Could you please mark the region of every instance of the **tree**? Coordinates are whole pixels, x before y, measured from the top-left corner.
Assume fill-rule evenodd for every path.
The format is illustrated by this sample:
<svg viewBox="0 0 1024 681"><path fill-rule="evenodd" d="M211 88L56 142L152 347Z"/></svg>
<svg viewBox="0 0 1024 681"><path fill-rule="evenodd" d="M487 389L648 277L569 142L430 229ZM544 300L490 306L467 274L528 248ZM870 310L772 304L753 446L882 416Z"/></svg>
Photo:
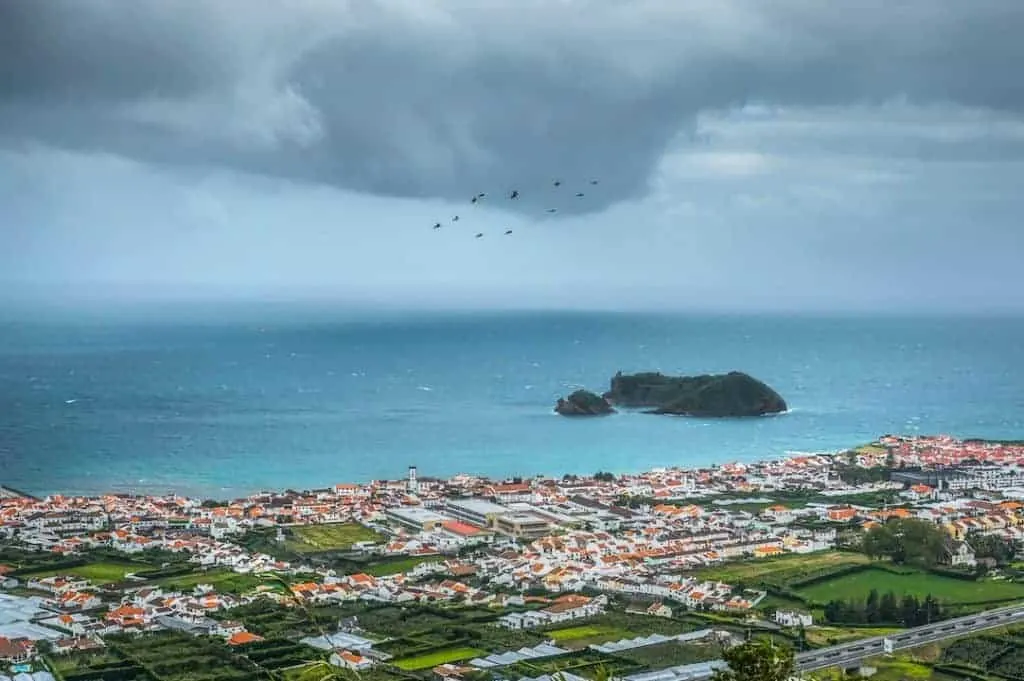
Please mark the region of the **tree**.
<svg viewBox="0 0 1024 681"><path fill-rule="evenodd" d="M933 623L942 619L943 613L939 601L930 595L923 602L911 595L905 595L901 603L894 592L889 591L879 597L877 590L873 590L863 602L853 598L848 601L835 599L826 603L823 609L825 620L829 622L849 624L902 624L907 627L929 623Z"/></svg>
<svg viewBox="0 0 1024 681"><path fill-rule="evenodd" d="M998 565L1005 565L1012 560L1017 551L1016 542L993 534L970 533L966 539L968 544L973 548L976 558L993 558Z"/></svg>
<svg viewBox="0 0 1024 681"><path fill-rule="evenodd" d="M871 589L865 603L864 613L866 622L872 624L880 622L880 598L877 589Z"/></svg>
<svg viewBox="0 0 1024 681"><path fill-rule="evenodd" d="M945 542L948 536L942 528L930 522L909 518L897 518L872 528L866 533L862 545L863 552L871 558L889 558L894 562L900 564L905 563L928 567L934 566L942 556Z"/></svg>
<svg viewBox="0 0 1024 681"><path fill-rule="evenodd" d="M722 656L729 668L716 670L713 677L714 681L787 681L796 674L794 654L792 650L769 639L753 639L725 650Z"/></svg>
<svg viewBox="0 0 1024 681"><path fill-rule="evenodd" d="M911 627L918 624L918 614L920 609L920 605L916 597L907 593L902 599L900 611L900 618L905 627Z"/></svg>
<svg viewBox="0 0 1024 681"><path fill-rule="evenodd" d="M888 591L882 597L879 604L879 620L888 623L897 623L900 619L900 611L898 599L893 591Z"/></svg>

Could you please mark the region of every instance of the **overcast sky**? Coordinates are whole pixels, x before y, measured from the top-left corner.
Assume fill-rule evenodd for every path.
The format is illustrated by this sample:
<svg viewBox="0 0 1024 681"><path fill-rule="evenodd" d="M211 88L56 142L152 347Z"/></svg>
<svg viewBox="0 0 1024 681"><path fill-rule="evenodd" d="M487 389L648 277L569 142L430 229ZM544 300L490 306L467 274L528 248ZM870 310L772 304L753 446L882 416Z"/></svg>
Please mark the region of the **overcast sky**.
<svg viewBox="0 0 1024 681"><path fill-rule="evenodd" d="M117 302L176 299L297 299L394 306L758 309L1022 309L1024 299L1024 77L1024 3L1019 0L487 0L203 0L7 0L0 3L0 279L6 298Z"/></svg>

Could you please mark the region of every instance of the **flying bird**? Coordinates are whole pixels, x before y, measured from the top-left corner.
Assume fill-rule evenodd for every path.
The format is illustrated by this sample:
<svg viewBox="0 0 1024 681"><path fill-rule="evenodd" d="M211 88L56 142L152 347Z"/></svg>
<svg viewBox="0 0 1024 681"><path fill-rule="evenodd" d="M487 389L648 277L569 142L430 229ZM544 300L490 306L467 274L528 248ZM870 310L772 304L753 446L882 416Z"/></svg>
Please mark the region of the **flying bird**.
<svg viewBox="0 0 1024 681"><path fill-rule="evenodd" d="M518 190L512 190L510 195L509 198L512 199L517 199L519 198L519 194Z"/></svg>
<svg viewBox="0 0 1024 681"><path fill-rule="evenodd" d="M485 235L482 232L481 233L477 233L475 236L475 238L481 238Z"/></svg>

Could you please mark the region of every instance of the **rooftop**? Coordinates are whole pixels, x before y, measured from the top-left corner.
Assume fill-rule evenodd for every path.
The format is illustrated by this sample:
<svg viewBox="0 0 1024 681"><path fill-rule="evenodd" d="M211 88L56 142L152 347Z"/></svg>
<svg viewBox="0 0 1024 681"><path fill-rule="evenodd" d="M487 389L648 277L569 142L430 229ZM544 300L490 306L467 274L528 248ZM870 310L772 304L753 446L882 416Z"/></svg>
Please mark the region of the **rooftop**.
<svg viewBox="0 0 1024 681"><path fill-rule="evenodd" d="M446 505L451 508L463 510L472 513L483 515L499 514L504 515L510 511L507 507L479 498L465 498L463 499L454 499L448 500Z"/></svg>

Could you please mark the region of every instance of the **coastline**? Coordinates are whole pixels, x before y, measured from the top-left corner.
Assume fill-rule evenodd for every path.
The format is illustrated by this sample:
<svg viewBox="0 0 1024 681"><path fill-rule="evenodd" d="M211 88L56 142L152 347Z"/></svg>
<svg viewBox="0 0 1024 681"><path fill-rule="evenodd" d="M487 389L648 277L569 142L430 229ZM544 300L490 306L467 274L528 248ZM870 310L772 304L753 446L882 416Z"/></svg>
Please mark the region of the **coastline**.
<svg viewBox="0 0 1024 681"><path fill-rule="evenodd" d="M436 619L437 627L477 626L479 645L456 649L459 660L484 670L509 650L583 628L572 621L610 625L607 641L640 641L651 621L671 635L708 636L713 628L738 642L759 616L758 631L792 633L818 623L834 628L869 623L869 588L888 602L908 605L871 614L876 621L907 628L970 613L989 618L1006 602L1023 614L1024 572L1013 566L1015 548L1024 538L1024 446L971 442L945 436L887 435L838 455L821 453L698 469L662 468L621 475L606 472L496 481L475 476L421 477L413 465L403 479L264 493L233 500L143 496L12 498L0 500L3 522L6 599L30 613L80 611L75 622L103 637L123 633L144 650L168 640L192 644L180 631L202 637L208 651L225 651L264 639L291 650L321 635L328 649L397 680L394 670L437 668L452 649L449 637L432 638L423 648L395 647L387 640L409 631L410 608ZM912 529L921 536L916 552L943 544L942 553L918 553L911 562L884 534ZM293 608L330 613L345 643L329 642L322 622L296 620ZM32 628L32 636L53 641L54 649L75 650L80 641L52 628ZM638 681L665 665L647 658L635 661ZM575 648L569 644L543 653L569 656ZM87 650L75 668L90 667ZM49 615L40 625L60 622ZM378 656L368 651L382 641ZM353 630L373 637L352 638Z"/></svg>
<svg viewBox="0 0 1024 681"><path fill-rule="evenodd" d="M976 458L981 464L992 459L1004 464L1008 449L1015 461L1024 467L1024 441L1013 439L962 438L949 435L916 435L884 434L873 440L848 447L818 451L786 450L781 457L771 457L748 461L736 460L693 466L668 465L651 467L645 470L607 470L621 480L641 479L647 476L668 474L691 475L724 470L758 470L779 466L786 467L803 460L833 460L841 456L856 455L858 464L863 467L886 466L886 456L901 443L913 443L912 447L926 447L964 452L962 459ZM198 494L184 486L174 489L165 489L163 485L151 484L152 491L132 486L119 486L97 493L79 493L72 490L30 493L15 489L8 485L0 485L0 497L40 499L48 497L69 497L96 498L106 496L168 498L207 500L239 501L260 496L287 493L310 494L333 490L340 484L370 487L401 482L404 478L377 478L357 480L325 480L320 484L301 488L289 486L251 490L229 495L230 488L210 489ZM466 471L447 476L434 475L429 468L420 469L413 461L413 466L430 480L472 479L483 484L500 484L515 480L547 482L578 477L586 477L595 472L577 473L564 471L557 473L540 473L530 476L494 476ZM901 462L912 466L949 465L955 463L948 453L932 457L917 457Z"/></svg>

